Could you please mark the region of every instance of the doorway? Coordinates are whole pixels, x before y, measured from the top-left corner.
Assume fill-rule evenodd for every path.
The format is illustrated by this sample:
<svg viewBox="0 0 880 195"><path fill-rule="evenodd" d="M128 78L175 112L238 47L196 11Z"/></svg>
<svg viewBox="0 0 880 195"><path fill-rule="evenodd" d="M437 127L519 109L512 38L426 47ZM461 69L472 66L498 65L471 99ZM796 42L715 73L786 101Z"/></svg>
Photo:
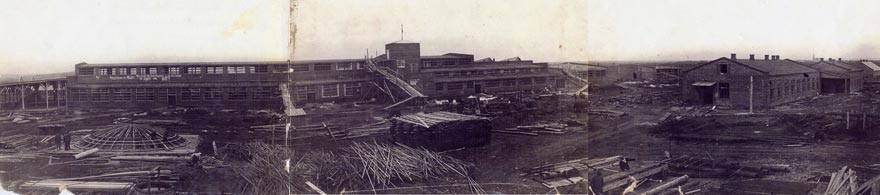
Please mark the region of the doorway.
<svg viewBox="0 0 880 195"><path fill-rule="evenodd" d="M695 87L697 88L697 92L701 103L705 105L710 105L714 104L714 98L715 90L714 86L701 86L699 87Z"/></svg>
<svg viewBox="0 0 880 195"><path fill-rule="evenodd" d="M474 93L478 94L483 92L482 91L481 85L477 84L478 85L475 85L474 89Z"/></svg>
<svg viewBox="0 0 880 195"><path fill-rule="evenodd" d="M176 100L176 96L167 96L168 106L174 106L178 105L175 103L177 102Z"/></svg>

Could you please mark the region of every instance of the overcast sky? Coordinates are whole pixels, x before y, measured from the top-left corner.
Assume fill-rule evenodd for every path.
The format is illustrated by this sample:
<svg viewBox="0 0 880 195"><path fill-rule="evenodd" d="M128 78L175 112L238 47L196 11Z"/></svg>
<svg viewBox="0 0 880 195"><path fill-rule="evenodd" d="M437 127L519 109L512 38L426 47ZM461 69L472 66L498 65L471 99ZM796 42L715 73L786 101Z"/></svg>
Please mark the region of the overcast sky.
<svg viewBox="0 0 880 195"><path fill-rule="evenodd" d="M707 59L714 59L736 53L746 57L750 52L760 56L764 54L778 54L781 58L810 59L814 53L817 57L850 59L863 58L880 58L880 1L872 0L829 1L823 0L732 0L726 1L694 0L643 1L637 0L605 0L590 2L587 14L590 24L588 40L590 58L600 60Z"/></svg>
<svg viewBox="0 0 880 195"><path fill-rule="evenodd" d="M658 1L619 0L557 1L517 0L447 0L439 1L377 0L372 1L350 0L319 1L315 0L298 0L294 18L297 27L295 51L289 51L289 5L287 0L252 1L248 0L149 0L109 1L91 0L69 1L60 0L26 1L0 0L0 74L21 73L45 73L71 71L73 64L80 63L285 60L289 58L304 59L362 58L370 48L371 54L383 50L384 44L400 40L400 24L404 27L404 39L420 42L423 55L435 55L452 52L476 54L476 58L490 57L501 59L517 56L538 61L633 60L706 60L737 53L741 56L771 54L794 59L809 59L813 55L848 59L880 57L880 1L762 0L680 0Z"/></svg>
<svg viewBox="0 0 880 195"><path fill-rule="evenodd" d="M0 0L0 74L29 73L47 73L73 71L73 65L80 62L97 63L136 62L213 61L270 60L285 60L289 57L288 44L288 34L289 5L287 0L262 0L258 1L244 0L128 0L124 1L84 0L71 1L61 0L20 1L15 0Z"/></svg>

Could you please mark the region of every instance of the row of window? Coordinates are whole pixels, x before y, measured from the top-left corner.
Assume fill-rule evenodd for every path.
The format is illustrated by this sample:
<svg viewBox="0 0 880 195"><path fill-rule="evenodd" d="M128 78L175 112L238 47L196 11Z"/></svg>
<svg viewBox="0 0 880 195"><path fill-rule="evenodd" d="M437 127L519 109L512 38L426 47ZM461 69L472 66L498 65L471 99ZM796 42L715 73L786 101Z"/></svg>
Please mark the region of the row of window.
<svg viewBox="0 0 880 195"><path fill-rule="evenodd" d="M578 71L577 76L581 78L585 78L595 76L605 76L607 73L607 71L603 70L590 70L586 71Z"/></svg>
<svg viewBox="0 0 880 195"><path fill-rule="evenodd" d="M121 68L80 68L78 74L81 75L169 75L192 74L202 74L203 72L209 74L236 74L259 73L268 73L268 66L264 65L257 66L200 66L178 67L137 67L127 68L129 67Z"/></svg>
<svg viewBox="0 0 880 195"><path fill-rule="evenodd" d="M297 86L294 88L296 99L299 100L303 100L314 99L319 96L318 92L320 92L320 97L325 98L330 98L343 96L348 97L361 95L363 92L362 83L334 83L336 84L312 85Z"/></svg>
<svg viewBox="0 0 880 195"><path fill-rule="evenodd" d="M464 59L444 60L426 60L422 59L422 65L427 68L443 66L464 65L473 63L472 59Z"/></svg>
<svg viewBox="0 0 880 195"><path fill-rule="evenodd" d="M435 90L438 91L448 90L452 90L473 89L477 84L482 88L491 88L505 86L503 87L518 86L541 85L546 85L551 79L547 77L534 77L532 78L526 78L504 79L488 80L476 81L454 82L441 82L435 83Z"/></svg>
<svg viewBox="0 0 880 195"><path fill-rule="evenodd" d="M803 93L813 92L819 88L818 78L808 78L804 79L798 79L777 81L778 85L773 85L771 80L770 95L769 93L771 99L782 98L782 99L797 96L805 94Z"/></svg>
<svg viewBox="0 0 880 195"><path fill-rule="evenodd" d="M308 64L298 64L292 65L291 69L295 72L320 71L328 71L335 70L339 71L352 70L361 70L365 68L364 62L347 62L345 63L330 63Z"/></svg>
<svg viewBox="0 0 880 195"><path fill-rule="evenodd" d="M463 77L473 76L496 75L510 75L514 74L535 73L539 73L545 71L541 68L518 68L516 69L496 69L486 70L464 71L449 71L435 72L434 75L436 77Z"/></svg>
<svg viewBox="0 0 880 195"><path fill-rule="evenodd" d="M184 101L219 100L248 100L249 98L254 100L265 99L269 99L279 97L280 91L275 87L253 87L249 88L241 87L228 87L224 88L214 87L208 87L204 88L107 88L85 89L71 89L70 93L71 101L81 101L79 102L91 101L166 101L170 98L178 98Z"/></svg>

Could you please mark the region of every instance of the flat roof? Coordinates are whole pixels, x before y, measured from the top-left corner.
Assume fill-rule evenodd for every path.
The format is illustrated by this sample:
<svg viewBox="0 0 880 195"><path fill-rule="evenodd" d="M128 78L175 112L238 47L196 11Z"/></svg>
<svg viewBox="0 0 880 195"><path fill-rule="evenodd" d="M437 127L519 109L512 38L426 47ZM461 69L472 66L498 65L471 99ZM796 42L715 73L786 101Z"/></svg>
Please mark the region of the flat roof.
<svg viewBox="0 0 880 195"><path fill-rule="evenodd" d="M241 62L171 62L149 63L111 63L95 64L81 63L76 65L76 67L135 67L158 66L158 67L165 66L203 66L201 65L209 66L214 65L218 66L223 65L283 65L287 64L287 61L243 61ZM291 64L299 65L300 64L332 63L337 62L352 62L365 61L365 59L321 59L319 60L297 60L291 61Z"/></svg>

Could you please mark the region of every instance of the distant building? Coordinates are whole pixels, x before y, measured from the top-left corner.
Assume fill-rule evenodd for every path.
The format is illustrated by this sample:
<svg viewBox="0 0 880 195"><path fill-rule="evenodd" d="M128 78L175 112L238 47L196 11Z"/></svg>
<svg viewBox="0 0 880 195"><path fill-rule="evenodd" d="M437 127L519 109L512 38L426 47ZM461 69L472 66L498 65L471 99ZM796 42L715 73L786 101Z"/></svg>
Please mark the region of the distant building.
<svg viewBox="0 0 880 195"><path fill-rule="evenodd" d="M764 60L754 59L754 54L748 59L737 59L735 54L731 54L730 58L720 58L683 71L683 78L681 83L683 98L686 102L697 104L728 106L743 108L747 108L752 105L756 108L766 108L817 95L819 91L820 74L818 70L788 59L783 60L776 56L765 55Z"/></svg>
<svg viewBox="0 0 880 195"><path fill-rule="evenodd" d="M583 63L566 62L564 63L551 64L550 68L554 70L560 74L565 74L567 73L580 79L585 80L592 86L605 86L613 84L615 80L610 76L608 71L608 67L587 64Z"/></svg>
<svg viewBox="0 0 880 195"><path fill-rule="evenodd" d="M864 72L865 76L865 81L872 81L876 82L876 81L880 80L880 66L878 66L879 62L864 60L859 60L857 61L852 61L848 62L848 64L862 68L862 69L866 71Z"/></svg>
<svg viewBox="0 0 880 195"><path fill-rule="evenodd" d="M656 73L655 74L654 80L656 83L669 84L673 83L677 83L680 81L681 77L681 69L680 67L672 66L656 66L655 69Z"/></svg>
<svg viewBox="0 0 880 195"><path fill-rule="evenodd" d="M820 71L820 81L821 85L820 90L823 93L847 93L859 91L863 88L863 80L865 76L865 72L862 68L831 59L827 61L820 59L820 61L809 65L811 67Z"/></svg>

